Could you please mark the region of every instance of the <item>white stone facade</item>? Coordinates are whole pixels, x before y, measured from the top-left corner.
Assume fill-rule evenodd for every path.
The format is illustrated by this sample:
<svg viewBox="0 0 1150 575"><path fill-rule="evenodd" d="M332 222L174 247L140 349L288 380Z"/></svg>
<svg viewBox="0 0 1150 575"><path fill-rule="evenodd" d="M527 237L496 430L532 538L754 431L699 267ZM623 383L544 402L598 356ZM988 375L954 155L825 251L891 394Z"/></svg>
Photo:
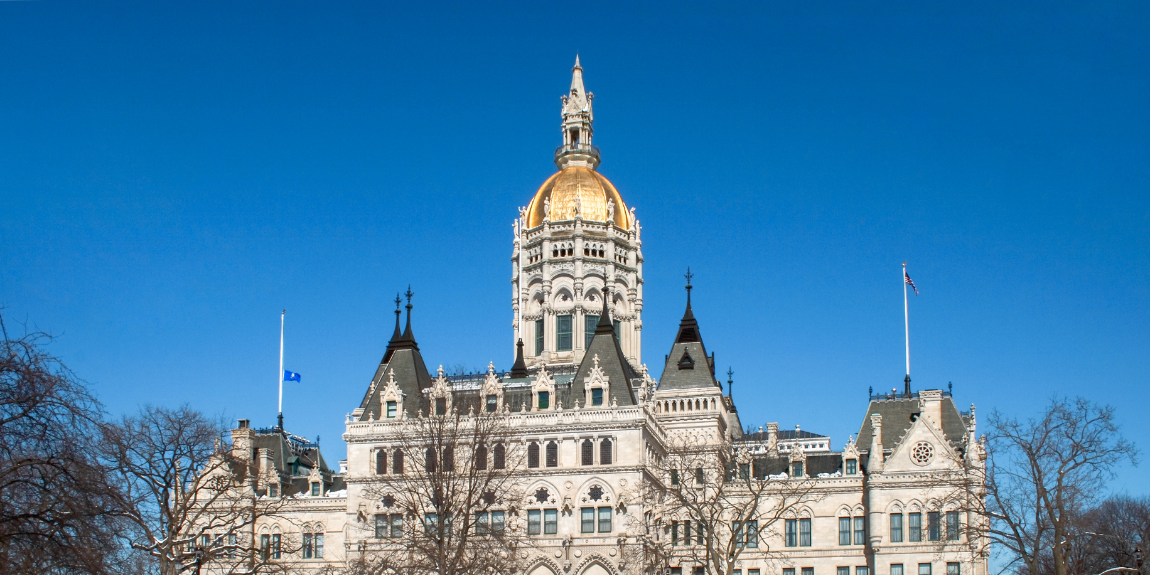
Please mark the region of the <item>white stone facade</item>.
<svg viewBox="0 0 1150 575"><path fill-rule="evenodd" d="M522 379L490 372L483 379L449 380L442 375L407 381L397 362L419 352L412 335L407 352L387 353L365 399L346 424L346 473L309 474L308 488L291 493L291 472L259 479L255 490L268 495L269 484L278 481L277 494L291 498L280 517L262 520L255 533L324 533L323 558L293 558L307 568L335 567L390 542L376 536L373 516L389 512L369 491L381 478L376 469L376 452L394 453L414 400L441 397L463 414L463 393L478 395L467 409L473 410L491 396L518 443L556 444L556 464L527 469L532 484L518 511L556 509L555 532L531 536L527 572L531 575L593 575L641 572L642 564L634 555L642 537L669 538L671 517L649 518L639 491L644 481L664 481L653 465L677 441L689 437L707 444L747 441L732 399L718 386L689 308L660 382L652 380L641 365L642 260L638 224L619 198L613 210L594 213L577 204L574 218L551 221L558 207L534 205L550 198L540 194L516 221L513 256L514 339L523 336L530 375ZM735 566L742 575L844 575L922 575L987 575L986 544L966 529L980 520L962 513L957 540L947 540L947 511L956 512L938 478L945 473L983 465L972 413L959 413L948 393L935 390L873 398L865 412L860 408L859 446L853 440L834 452L829 437L813 434L781 440L775 423L763 431L770 452L790 462L808 462L805 473L817 483L818 501L793 508L790 518L808 521L810 537L788 547L783 523L761 533L758 549L746 549ZM590 148L591 95L584 92L578 63L570 95L564 99L564 144L559 151L561 169L594 169L599 153ZM589 327L582 317L600 314L604 285L610 288L612 320L620 320L618 347L632 367L628 381L617 381L620 372L600 369L600 357L584 358ZM584 533L581 508L610 508L611 526ZM557 317L571 316L571 349L552 349L558 335ZM665 566L674 572L693 573L696 566L680 553ZM592 465L583 465L580 448L588 440L596 446ZM910 531L912 514L920 514L922 535L916 542ZM931 541L931 513L940 513L939 541ZM252 446L249 429L234 432L237 445ZM535 353L536 321L543 321L542 349ZM902 517L901 542L892 529L892 516ZM412 473L420 461L409 453L407 467ZM600 405L594 405L595 389L607 395ZM845 518L849 525L845 543L839 530ZM553 398L541 409L540 391ZM856 540L856 517L864 529ZM546 489L544 500L531 496ZM598 448L610 440L609 452ZM318 495L309 485L319 481Z"/></svg>

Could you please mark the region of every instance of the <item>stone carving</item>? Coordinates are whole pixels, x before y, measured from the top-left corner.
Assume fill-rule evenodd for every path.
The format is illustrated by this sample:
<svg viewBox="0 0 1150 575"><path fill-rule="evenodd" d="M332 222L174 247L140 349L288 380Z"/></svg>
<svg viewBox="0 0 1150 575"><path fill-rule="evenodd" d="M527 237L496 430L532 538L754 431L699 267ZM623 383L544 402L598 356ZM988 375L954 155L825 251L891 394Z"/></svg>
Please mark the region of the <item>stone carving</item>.
<svg viewBox="0 0 1150 575"><path fill-rule="evenodd" d="M607 202L607 222L609 223L613 221L613 219L615 208L615 204L613 200L609 198Z"/></svg>

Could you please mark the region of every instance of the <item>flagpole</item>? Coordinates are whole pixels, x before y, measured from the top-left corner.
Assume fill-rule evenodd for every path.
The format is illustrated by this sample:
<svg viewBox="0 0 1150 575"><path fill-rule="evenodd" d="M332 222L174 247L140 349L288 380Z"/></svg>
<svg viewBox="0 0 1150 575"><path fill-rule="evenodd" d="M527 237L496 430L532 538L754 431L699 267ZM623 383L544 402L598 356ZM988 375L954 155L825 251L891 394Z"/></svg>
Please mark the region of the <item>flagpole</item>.
<svg viewBox="0 0 1150 575"><path fill-rule="evenodd" d="M906 357L906 375L909 379L910 364L909 355L909 324L908 301L906 274L906 263L904 260L903 267L903 275L902 282L904 289L904 313Z"/></svg>
<svg viewBox="0 0 1150 575"><path fill-rule="evenodd" d="M282 405L282 401L283 377L284 373L283 368L283 351L284 315L286 314L286 310L281 311L281 331L279 357L279 372L278 381L279 391L278 414L278 424L281 430L283 426Z"/></svg>

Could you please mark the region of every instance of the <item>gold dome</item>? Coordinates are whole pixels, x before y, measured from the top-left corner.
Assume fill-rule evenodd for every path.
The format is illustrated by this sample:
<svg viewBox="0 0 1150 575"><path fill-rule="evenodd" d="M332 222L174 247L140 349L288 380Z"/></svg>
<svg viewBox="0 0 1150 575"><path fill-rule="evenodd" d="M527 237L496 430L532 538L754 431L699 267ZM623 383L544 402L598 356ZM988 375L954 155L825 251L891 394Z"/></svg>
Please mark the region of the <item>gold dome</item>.
<svg viewBox="0 0 1150 575"><path fill-rule="evenodd" d="M620 228L630 229L629 213L620 195L612 183L599 173L587 167L568 166L547 179L534 196L527 209L527 227L533 228L542 224L544 219L544 201L550 200L550 221L574 220L576 211L576 197L581 201L583 219L589 221L606 222L608 217L607 203L609 199L614 201L613 223Z"/></svg>

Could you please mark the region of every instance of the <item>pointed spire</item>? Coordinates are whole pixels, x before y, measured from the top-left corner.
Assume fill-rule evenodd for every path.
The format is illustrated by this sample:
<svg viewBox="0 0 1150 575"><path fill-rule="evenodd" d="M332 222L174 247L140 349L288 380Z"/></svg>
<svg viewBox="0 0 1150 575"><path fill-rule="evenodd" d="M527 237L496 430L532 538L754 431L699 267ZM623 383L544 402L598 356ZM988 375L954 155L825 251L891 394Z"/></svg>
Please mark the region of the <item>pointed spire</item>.
<svg viewBox="0 0 1150 575"><path fill-rule="evenodd" d="M525 378L529 376L525 363L523 351L524 345L522 338L520 338L517 343L516 348L517 346L516 358L509 374L511 378Z"/></svg>
<svg viewBox="0 0 1150 575"><path fill-rule="evenodd" d="M582 68L579 62L579 58L577 54L575 64L572 70L572 81L571 85L570 96L583 99L586 93L583 82L582 75Z"/></svg>
<svg viewBox="0 0 1150 575"><path fill-rule="evenodd" d="M413 308L411 301L414 294L411 289L410 284L405 294L407 301L407 305L405 306L407 311L407 318L405 330L403 334L403 340L413 340L411 324L411 312Z"/></svg>
<svg viewBox="0 0 1150 575"><path fill-rule="evenodd" d="M604 286L603 293L603 305L598 322L595 329L595 334L610 334L614 335L614 327L610 317L610 312L608 304L610 297L609 288Z"/></svg>
<svg viewBox="0 0 1150 575"><path fill-rule="evenodd" d="M401 300L400 295L397 291L396 297L394 301L396 306L395 313L395 329L391 341L397 341L401 337L400 324L401 309L400 311Z"/></svg>
<svg viewBox="0 0 1150 575"><path fill-rule="evenodd" d="M586 91L582 74L583 70L577 55L568 92L561 97L561 108L563 144L556 152L555 163L560 170L570 166L577 166L595 169L600 162L598 150L592 144L593 128L592 130L593 117L592 104L593 94Z"/></svg>
<svg viewBox="0 0 1150 575"><path fill-rule="evenodd" d="M687 292L687 302L686 307L675 342L679 343L696 342L700 341L699 331L697 322L694 317L691 305L691 291L693 288L691 281L693 275L688 267L685 277L687 281L685 288Z"/></svg>

